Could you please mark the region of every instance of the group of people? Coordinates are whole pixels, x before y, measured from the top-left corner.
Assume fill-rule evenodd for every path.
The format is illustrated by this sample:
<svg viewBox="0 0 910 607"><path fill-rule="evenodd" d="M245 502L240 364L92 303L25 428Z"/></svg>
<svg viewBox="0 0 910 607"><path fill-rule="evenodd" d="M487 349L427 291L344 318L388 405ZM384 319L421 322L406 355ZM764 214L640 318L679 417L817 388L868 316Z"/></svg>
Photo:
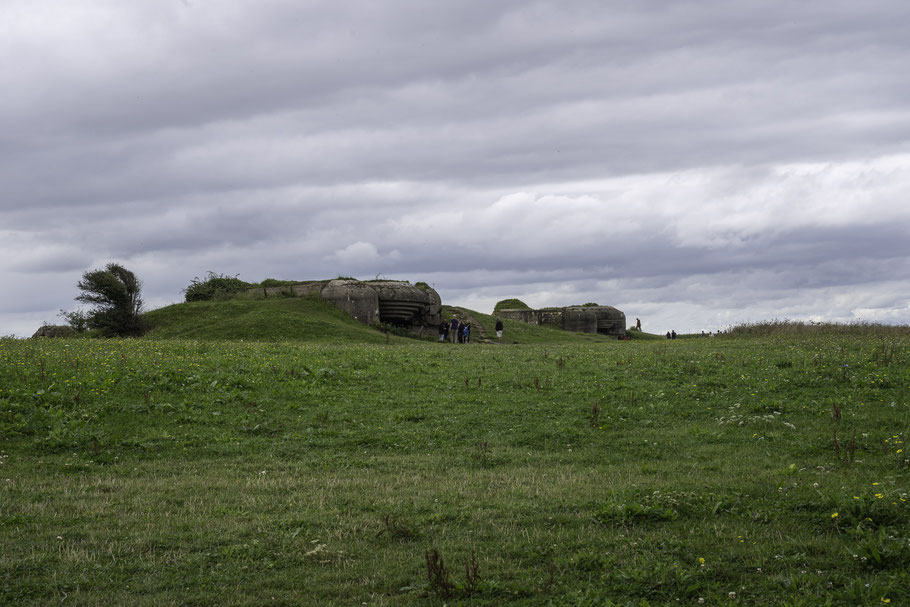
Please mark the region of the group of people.
<svg viewBox="0 0 910 607"><path fill-rule="evenodd" d="M440 326L440 341L452 341L452 343L470 343L470 339L471 327L469 323L458 320L454 315L449 323L443 322Z"/></svg>
<svg viewBox="0 0 910 607"><path fill-rule="evenodd" d="M471 325L465 321L459 321L454 315L450 321L441 323L439 327L439 341L441 341L465 344L470 343L471 333ZM497 317L495 328L499 344L502 343L503 325L502 320Z"/></svg>

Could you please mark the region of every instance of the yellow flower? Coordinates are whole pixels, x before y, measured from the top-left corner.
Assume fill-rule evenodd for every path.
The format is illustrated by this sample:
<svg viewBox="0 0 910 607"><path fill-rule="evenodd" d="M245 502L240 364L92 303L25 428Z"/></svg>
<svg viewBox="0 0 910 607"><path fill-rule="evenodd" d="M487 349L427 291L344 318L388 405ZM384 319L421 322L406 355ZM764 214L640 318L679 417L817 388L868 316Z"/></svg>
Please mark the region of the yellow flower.
<svg viewBox="0 0 910 607"><path fill-rule="evenodd" d="M876 493L875 496L876 498L881 499L883 498L883 494L879 493Z"/></svg>
<svg viewBox="0 0 910 607"><path fill-rule="evenodd" d="M704 564L705 563L705 559L703 557L699 557L698 561L699 561L700 564Z"/></svg>
<svg viewBox="0 0 910 607"><path fill-rule="evenodd" d="M835 512L831 514L831 518L833 519L836 519L839 515L839 513L837 512Z"/></svg>

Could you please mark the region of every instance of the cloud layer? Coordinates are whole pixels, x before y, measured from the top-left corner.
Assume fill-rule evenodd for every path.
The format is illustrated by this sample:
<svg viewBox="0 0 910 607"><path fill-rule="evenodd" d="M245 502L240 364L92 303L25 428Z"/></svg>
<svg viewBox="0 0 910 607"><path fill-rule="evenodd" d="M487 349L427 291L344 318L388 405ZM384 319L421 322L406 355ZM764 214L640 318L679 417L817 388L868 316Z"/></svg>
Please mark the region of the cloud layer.
<svg viewBox="0 0 910 607"><path fill-rule="evenodd" d="M7 0L0 9L0 254L0 334L28 335L63 308L72 309L81 272L118 260L144 279L146 299L153 307L177 301L192 278L213 269L249 280L381 276L433 282L445 301L489 311L500 298L520 297L535 307L596 301L616 306L657 332L711 330L739 322L776 318L910 322L910 211L903 199L910 183L910 80L904 74L910 55L905 32L910 6L900 0L800 2L411 2L220 2L185 0L144 3Z"/></svg>

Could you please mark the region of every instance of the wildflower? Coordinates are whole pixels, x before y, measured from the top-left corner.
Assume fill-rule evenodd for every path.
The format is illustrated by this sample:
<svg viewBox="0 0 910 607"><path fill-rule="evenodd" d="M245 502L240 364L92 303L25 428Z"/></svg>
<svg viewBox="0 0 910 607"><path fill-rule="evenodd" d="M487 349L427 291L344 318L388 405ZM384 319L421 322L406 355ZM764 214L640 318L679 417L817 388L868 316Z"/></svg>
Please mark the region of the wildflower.
<svg viewBox="0 0 910 607"><path fill-rule="evenodd" d="M736 593L732 591L728 593L728 598L731 600L735 600L736 598Z"/></svg>
<svg viewBox="0 0 910 607"><path fill-rule="evenodd" d="M698 560L699 563L703 565L705 564L705 559L703 557L699 557Z"/></svg>
<svg viewBox="0 0 910 607"><path fill-rule="evenodd" d="M833 519L836 519L839 515L839 513L837 512L835 512L831 514L831 518Z"/></svg>
<svg viewBox="0 0 910 607"><path fill-rule="evenodd" d="M883 498L883 494L879 493L876 493L875 496L876 498L881 499Z"/></svg>

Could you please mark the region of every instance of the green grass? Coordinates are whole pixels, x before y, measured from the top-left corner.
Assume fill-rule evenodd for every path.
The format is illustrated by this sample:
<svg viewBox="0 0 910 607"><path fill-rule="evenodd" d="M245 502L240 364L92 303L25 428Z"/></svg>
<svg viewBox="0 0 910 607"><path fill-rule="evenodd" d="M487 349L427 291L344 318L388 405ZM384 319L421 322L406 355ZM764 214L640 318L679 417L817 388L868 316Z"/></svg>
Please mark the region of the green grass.
<svg viewBox="0 0 910 607"><path fill-rule="evenodd" d="M910 460L904 446L910 430L910 372L907 335L883 330L861 335L831 333L683 340L600 340L522 345L456 345L406 340L353 344L353 333L311 342L305 338L271 343L206 340L0 340L0 604L267 605L662 605L689 604L874 605L910 603ZM427 555L436 550L449 574L429 579ZM465 574L474 554L477 575Z"/></svg>
<svg viewBox="0 0 910 607"><path fill-rule="evenodd" d="M290 297L264 300L233 299L175 304L149 312L143 316L151 327L148 338L179 338L212 340L354 342L376 343L385 342L385 335L373 328L364 325L322 299L310 297Z"/></svg>
<svg viewBox="0 0 910 607"><path fill-rule="evenodd" d="M233 299L175 304L146 313L143 318L151 328L146 338L157 339L174 338L227 341L350 343L386 343L386 334L376 328L365 325L318 297L288 297L262 300ZM596 335L566 332L556 328L534 326L515 321L506 321L505 342L510 343L534 344L581 343L602 342L612 338ZM495 341L495 317L464 308L443 306L443 318L449 321L455 312L461 319L468 315L482 325L488 341ZM388 336L391 342L409 343L416 340L401 334ZM423 339L433 341L438 335L432 327ZM482 333L476 328L471 337L476 341L482 341Z"/></svg>
<svg viewBox="0 0 910 607"><path fill-rule="evenodd" d="M516 309L531 310L530 306L529 306L524 302L519 299L515 298L509 298L511 299L500 300L494 307L494 311L502 309Z"/></svg>

